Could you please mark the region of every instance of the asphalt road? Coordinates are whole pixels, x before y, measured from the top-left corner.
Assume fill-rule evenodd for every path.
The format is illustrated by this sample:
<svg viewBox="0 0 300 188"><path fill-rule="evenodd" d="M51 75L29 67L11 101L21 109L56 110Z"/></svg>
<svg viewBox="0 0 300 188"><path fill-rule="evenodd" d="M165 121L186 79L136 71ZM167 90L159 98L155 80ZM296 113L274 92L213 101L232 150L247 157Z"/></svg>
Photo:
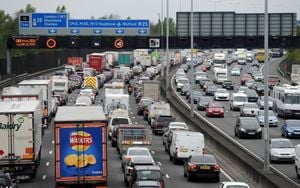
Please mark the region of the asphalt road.
<svg viewBox="0 0 300 188"><path fill-rule="evenodd" d="M237 117L240 115L239 111L231 111L230 108L229 102L221 102L225 108L225 118L209 118L205 116L205 111L196 111L199 113L209 121L216 126L221 129L225 133L237 141L250 151L262 159L264 159L264 155L265 151L264 146L264 139L240 139L234 136L234 128ZM277 169L291 179L299 184L300 184L300 180L296 176L294 164L280 163L272 163L271 165ZM281 133L280 129L284 119L278 117L279 121L279 127L270 127L270 138L281 138ZM283 58L277 58L271 60L269 68L270 74L277 74L278 76L277 70L277 66L282 59ZM231 80L234 82L235 88L233 92L237 91L240 85L240 76L231 76L229 75ZM293 145L300 144L300 139L291 139ZM246 64L248 65L244 66L241 75L245 73L250 66L250 64ZM290 83L284 78L280 77L281 83ZM213 75L211 69L208 73L209 78L212 79ZM181 98L187 103L186 97ZM263 65L262 63L260 69L263 70ZM191 76L191 72L189 70L189 76ZM200 88L198 84L194 84L198 86L195 86ZM195 104L195 109L197 109L196 106Z"/></svg>
<svg viewBox="0 0 300 188"><path fill-rule="evenodd" d="M208 180L203 181L188 182L186 178L184 178L183 173L183 169L182 165L175 165L170 161L168 156L163 147L162 143L161 136L153 136L152 150L155 152L154 157L155 161L160 165L165 175L165 183L167 188L180 188L184 187L195 188L203 187L204 188L213 188L218 187L219 183L212 182ZM40 187L47 188L51 188L55 187L54 166L54 131L53 120L47 130L46 128L43 138L42 155L41 164L38 168L36 178L28 182L20 183L18 187L25 188L36 188ZM115 149L111 147L110 142L108 142L108 187L113 188L117 188L126 187L123 181L123 173L121 169L121 162L119 158ZM143 120L142 116L138 116L136 112L136 105L134 101L134 97L132 95L130 98L130 107L129 112L133 123L138 124L148 124ZM75 89L69 96L67 105L71 105L75 103L76 97L80 91ZM229 181L228 177L221 173L221 181ZM99 94L96 99L96 105L102 105ZM176 113L177 120L182 120ZM195 128L191 127L191 130L196 130ZM221 168L222 171L222 165Z"/></svg>

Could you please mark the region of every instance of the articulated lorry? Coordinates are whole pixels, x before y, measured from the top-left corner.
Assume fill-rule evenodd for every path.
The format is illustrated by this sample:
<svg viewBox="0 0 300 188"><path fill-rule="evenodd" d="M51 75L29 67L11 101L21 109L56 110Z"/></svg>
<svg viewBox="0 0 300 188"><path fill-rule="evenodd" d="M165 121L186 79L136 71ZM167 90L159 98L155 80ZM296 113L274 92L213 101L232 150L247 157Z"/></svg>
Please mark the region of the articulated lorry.
<svg viewBox="0 0 300 188"><path fill-rule="evenodd" d="M0 170L6 172L12 173L12 176L19 180L29 180L35 177L37 169L40 163L41 158L42 136L42 108L41 101L5 101L0 103L0 136L1 140L0 145Z"/></svg>
<svg viewBox="0 0 300 188"><path fill-rule="evenodd" d="M99 187L106 186L107 182L107 121L102 108L98 106L67 106L63 107L59 107L57 113L55 120L55 177L56 187Z"/></svg>

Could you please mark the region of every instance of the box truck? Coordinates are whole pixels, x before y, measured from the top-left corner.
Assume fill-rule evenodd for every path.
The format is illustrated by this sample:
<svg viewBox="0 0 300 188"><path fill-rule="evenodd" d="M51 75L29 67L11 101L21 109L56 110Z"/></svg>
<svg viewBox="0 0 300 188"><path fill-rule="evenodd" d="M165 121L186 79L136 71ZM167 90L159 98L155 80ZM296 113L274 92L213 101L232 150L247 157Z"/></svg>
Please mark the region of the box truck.
<svg viewBox="0 0 300 188"><path fill-rule="evenodd" d="M37 169L40 163L41 157L42 135L42 110L41 101L4 101L0 103L0 136L1 140L0 145L0 170L11 173L16 179L23 180L29 180L35 177Z"/></svg>
<svg viewBox="0 0 300 188"><path fill-rule="evenodd" d="M105 186L107 182L107 122L102 108L98 106L66 106L64 107L59 107L57 113L55 120L55 177L56 187L72 187L76 186L87 187L98 187Z"/></svg>
<svg viewBox="0 0 300 188"><path fill-rule="evenodd" d="M159 101L160 91L160 82L158 81L150 81L144 80L143 82L142 80L142 85L143 97L148 97L152 98L155 102L158 102Z"/></svg>
<svg viewBox="0 0 300 188"><path fill-rule="evenodd" d="M129 103L129 95L127 94L111 94L107 93L105 94L104 103L104 110L106 115L110 115L114 110L118 109L122 109L128 111Z"/></svg>
<svg viewBox="0 0 300 188"><path fill-rule="evenodd" d="M133 65L133 57L132 52L119 52L118 59L118 64L119 66L123 66L132 67Z"/></svg>
<svg viewBox="0 0 300 188"><path fill-rule="evenodd" d="M105 68L106 64L105 55L104 53L91 53L93 54L88 54L87 57L87 61L90 68L94 68L97 72L102 73Z"/></svg>
<svg viewBox="0 0 300 188"><path fill-rule="evenodd" d="M37 100L41 101L43 100L43 96L42 91L40 88L31 88L9 87L5 87L7 88L3 88L2 95L1 97L3 101L33 101Z"/></svg>

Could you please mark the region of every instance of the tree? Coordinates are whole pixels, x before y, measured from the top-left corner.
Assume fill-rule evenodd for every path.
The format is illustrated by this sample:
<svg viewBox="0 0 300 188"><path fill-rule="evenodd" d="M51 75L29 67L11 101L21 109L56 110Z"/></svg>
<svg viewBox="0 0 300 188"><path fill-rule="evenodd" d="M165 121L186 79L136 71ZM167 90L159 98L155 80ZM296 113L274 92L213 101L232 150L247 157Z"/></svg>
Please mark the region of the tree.
<svg viewBox="0 0 300 188"><path fill-rule="evenodd" d="M59 5L56 9L56 13L66 13L66 8L64 4L61 8Z"/></svg>
<svg viewBox="0 0 300 188"><path fill-rule="evenodd" d="M161 35L161 23L160 21L157 23L151 23L150 26L150 33L151 35L155 35L157 36ZM173 19L174 18L169 18L169 36L176 36L176 25ZM163 23L163 36L166 36L166 26L167 20L168 19L164 18Z"/></svg>

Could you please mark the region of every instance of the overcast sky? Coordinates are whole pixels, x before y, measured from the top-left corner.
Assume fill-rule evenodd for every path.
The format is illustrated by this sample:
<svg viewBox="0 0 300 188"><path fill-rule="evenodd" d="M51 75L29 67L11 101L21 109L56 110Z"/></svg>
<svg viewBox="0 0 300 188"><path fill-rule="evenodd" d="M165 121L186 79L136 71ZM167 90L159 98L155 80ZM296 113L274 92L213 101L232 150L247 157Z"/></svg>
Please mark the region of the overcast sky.
<svg viewBox="0 0 300 188"><path fill-rule="evenodd" d="M149 19L150 21L157 22L158 18L161 13L161 4L162 0L0 0L0 9L11 15L21 9L26 7L26 4L30 4L37 9L36 11L41 13L50 12L55 12L57 6L65 5L68 13L70 13L70 18L86 19L90 19L92 15L96 18L106 15L112 14L116 14L120 16L124 19L129 16L133 19ZM264 0L194 0L194 11L235 11L239 13L247 13L256 12L260 13L264 11ZM269 0L269 12L296 12L299 21L300 15L300 0ZM190 0L169 0L170 17L175 18L177 11L190 11ZM164 10L163 15L166 16L166 0L163 0L164 4Z"/></svg>

